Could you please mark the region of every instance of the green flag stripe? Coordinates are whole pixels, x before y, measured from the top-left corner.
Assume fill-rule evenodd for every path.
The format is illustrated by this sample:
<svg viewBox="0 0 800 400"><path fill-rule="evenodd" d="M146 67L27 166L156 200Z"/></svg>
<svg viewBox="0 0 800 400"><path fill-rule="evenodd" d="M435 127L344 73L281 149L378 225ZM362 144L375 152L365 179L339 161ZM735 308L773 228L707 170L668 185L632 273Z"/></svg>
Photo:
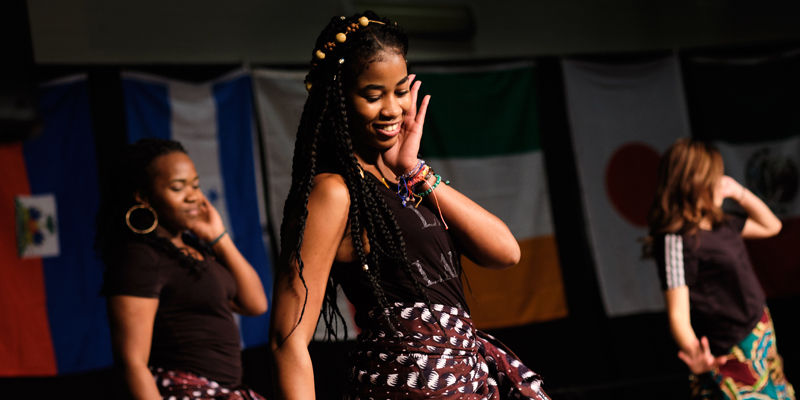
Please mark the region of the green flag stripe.
<svg viewBox="0 0 800 400"><path fill-rule="evenodd" d="M536 107L535 66L526 67L496 71L440 73L420 73L416 78L422 82L420 95L428 94L432 96L426 117L420 153L426 157L480 157L515 154L540 150Z"/></svg>

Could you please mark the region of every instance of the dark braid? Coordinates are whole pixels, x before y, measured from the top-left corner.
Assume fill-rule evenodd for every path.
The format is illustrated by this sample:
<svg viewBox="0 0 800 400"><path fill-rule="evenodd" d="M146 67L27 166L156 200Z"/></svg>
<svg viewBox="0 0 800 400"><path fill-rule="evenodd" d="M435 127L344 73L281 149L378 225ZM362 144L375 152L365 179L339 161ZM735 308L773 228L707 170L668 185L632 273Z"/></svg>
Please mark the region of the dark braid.
<svg viewBox="0 0 800 400"><path fill-rule="evenodd" d="M310 94L305 104L297 134L293 159L292 185L285 203L281 232L283 251L282 257L284 268L292 268L298 275L306 291L304 305L295 329L303 318L308 296L308 289L303 276L304 264L300 253L308 213L307 206L318 164L324 166L323 170L341 175L349 191L350 203L348 214L350 235L356 258L361 266L368 265L367 271L357 271L365 274L371 283L376 301L384 309L388 309L390 304L381 285L381 267L386 261L402 269L432 311L431 303L425 287L413 276L412 266L407 257L402 234L393 214L384 200L377 183L370 179L364 179L362 170L354 154L347 115L346 88L387 51L405 55L408 48L408 41L403 29L367 10L363 16L383 24L372 22L366 26L348 30L362 15L347 18L334 16L317 39L312 55L312 67L305 81ZM338 323L344 320L336 302L337 282L331 278L327 283L322 315L329 338L334 336ZM336 33L347 32L346 42L340 43L335 40ZM389 313L384 312L389 328L396 331ZM370 246L370 254L365 253L364 232ZM314 54L324 48L325 58L321 59ZM444 332L438 317L437 322Z"/></svg>
<svg viewBox="0 0 800 400"><path fill-rule="evenodd" d="M145 243L164 253L171 258L178 260L181 265L197 273L203 272L208 265L188 255L166 238L157 236L154 231L147 234L135 234L127 225L125 218L128 209L140 203L134 198L137 192L147 198L152 198L152 181L157 173L152 166L156 158L176 152L187 153L179 142L169 140L146 138L124 147L107 170L112 171L104 176L101 183L101 200L96 220L97 232L95 240L95 248L107 267L113 266L119 251L125 244L132 241ZM152 225L154 221L151 214L146 211L136 211L131 214L130 221L135 228L144 229ZM213 254L210 248L192 236L184 235L184 241L205 255Z"/></svg>

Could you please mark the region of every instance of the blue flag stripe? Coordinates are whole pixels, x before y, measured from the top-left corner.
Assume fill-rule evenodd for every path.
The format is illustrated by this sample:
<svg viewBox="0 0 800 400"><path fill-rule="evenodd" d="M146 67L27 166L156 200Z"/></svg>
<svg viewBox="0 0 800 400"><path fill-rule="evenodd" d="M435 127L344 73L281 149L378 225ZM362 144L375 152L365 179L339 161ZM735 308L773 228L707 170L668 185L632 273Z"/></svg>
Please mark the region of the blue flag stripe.
<svg viewBox="0 0 800 400"><path fill-rule="evenodd" d="M232 230L237 247L258 273L267 291L268 298L271 298L272 274L263 240L262 229L258 215L258 199L256 191L252 137L253 133L252 95L251 78L247 75L235 79L215 84L213 88L213 93L217 109L218 137L220 164L224 181L225 197ZM261 316L241 319L241 333L246 347L266 344L269 316L269 312Z"/></svg>
<svg viewBox="0 0 800 400"><path fill-rule="evenodd" d="M99 296L103 272L102 265L93 248L95 232L95 217L99 203L99 189L94 141L91 123L87 86L85 80L44 87L40 92L40 109L44 121L42 135L25 143L23 151L32 194L54 193L56 200L60 250L60 256L43 258L48 314L59 374L78 372L105 367L112 364L110 339L104 300Z"/></svg>
<svg viewBox="0 0 800 400"><path fill-rule="evenodd" d="M128 142L133 143L145 137L171 139L171 109L167 86L163 84L144 82L139 80L124 78L123 83L123 88L127 121Z"/></svg>

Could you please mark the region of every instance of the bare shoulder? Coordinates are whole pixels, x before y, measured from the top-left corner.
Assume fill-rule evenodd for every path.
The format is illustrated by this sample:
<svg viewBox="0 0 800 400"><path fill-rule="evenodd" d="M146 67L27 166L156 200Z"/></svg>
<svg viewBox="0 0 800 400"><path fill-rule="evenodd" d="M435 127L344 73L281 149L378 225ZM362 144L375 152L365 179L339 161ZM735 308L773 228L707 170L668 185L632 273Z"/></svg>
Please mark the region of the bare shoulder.
<svg viewBox="0 0 800 400"><path fill-rule="evenodd" d="M346 213L350 206L350 198L349 191L343 177L337 174L329 173L322 173L314 177L314 184L309 199L309 208L322 207L330 211L344 210Z"/></svg>

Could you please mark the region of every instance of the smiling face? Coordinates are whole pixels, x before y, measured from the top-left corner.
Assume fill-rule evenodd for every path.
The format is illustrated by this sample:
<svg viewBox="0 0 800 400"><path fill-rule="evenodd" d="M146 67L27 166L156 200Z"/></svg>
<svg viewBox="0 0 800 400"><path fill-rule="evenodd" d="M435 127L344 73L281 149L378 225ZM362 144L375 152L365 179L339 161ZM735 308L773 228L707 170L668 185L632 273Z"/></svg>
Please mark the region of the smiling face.
<svg viewBox="0 0 800 400"><path fill-rule="evenodd" d="M159 225L172 232L179 232L189 228L192 222L199 216L199 202L202 198L202 194L199 188L199 179L194 164L186 154L181 152L173 152L154 159L150 167L154 171L149 201L150 205L155 209L159 217Z"/></svg>
<svg viewBox="0 0 800 400"><path fill-rule="evenodd" d="M394 51L383 51L376 56L376 61L372 62L367 70L356 78L347 93L349 126L355 140L379 151L390 149L396 142L404 118L411 106L411 100L406 63L403 55Z"/></svg>

